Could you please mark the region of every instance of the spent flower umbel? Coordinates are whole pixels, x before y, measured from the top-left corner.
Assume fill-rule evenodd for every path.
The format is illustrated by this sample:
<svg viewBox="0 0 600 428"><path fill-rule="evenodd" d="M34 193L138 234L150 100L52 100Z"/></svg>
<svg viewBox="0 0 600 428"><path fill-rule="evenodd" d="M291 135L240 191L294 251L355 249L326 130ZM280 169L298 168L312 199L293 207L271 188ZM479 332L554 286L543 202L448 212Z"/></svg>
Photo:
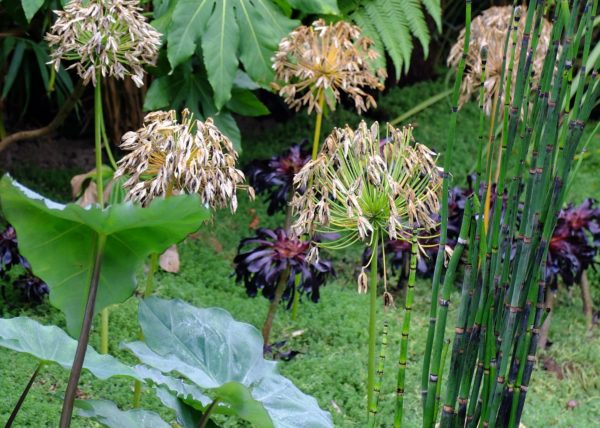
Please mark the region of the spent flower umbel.
<svg viewBox="0 0 600 428"><path fill-rule="evenodd" d="M76 68L78 74L87 85L91 80L95 87L97 69L101 72L102 77L112 76L122 80L129 75L138 87L143 86L144 66L155 64L160 44L161 34L148 24L141 12L138 0L91 0L84 2L80 0L71 0L62 11L55 11L58 18L45 38L52 49L51 62L57 71L62 60L76 62L68 68Z"/></svg>
<svg viewBox="0 0 600 428"><path fill-rule="evenodd" d="M151 112L144 119L144 126L135 132L128 132L123 136L122 149L130 152L119 161L115 177L130 176L123 185L127 192L126 199L136 201L146 205L155 197L168 196L181 193L198 193L204 203L214 209L229 206L233 213L237 208L237 199L236 192L238 188L245 188L253 199L254 193L253 188L243 185L245 175L236 168L237 154L231 142L213 123L210 117L204 122L194 119L192 114L186 108L181 115L181 122L177 120L175 110Z"/></svg>
<svg viewBox="0 0 600 428"><path fill-rule="evenodd" d="M494 99L500 89L505 39L510 30L509 26L512 12L512 6L495 6L485 10L482 14L473 19L471 26L471 32L468 55L466 59L466 72L462 83L459 103L461 107L473 94L477 94L481 84L482 68L482 51L487 57L484 86L484 109L487 115L491 115ZM543 17L542 24L538 43L531 67L533 88L539 81L545 56L551 37L551 24ZM446 61L450 67L456 68L462 56L465 32L463 28ZM518 25L515 63L519 58L525 25L525 19L520 19ZM526 16L526 6L521 6L520 13L521 17ZM517 68L516 65L513 69L512 82L516 81ZM504 94L502 94L496 105L502 106ZM505 66L508 71L508 58Z"/></svg>
<svg viewBox="0 0 600 428"><path fill-rule="evenodd" d="M383 90L382 80L387 76L385 70L381 69L376 71L372 70L372 61L379 55L372 47L373 42L362 34L360 28L343 21L328 25L320 18L309 26L300 26L281 40L278 51L272 59L277 82L273 84L290 107L298 110L303 106L308 106L309 113L314 109L320 111L319 99L324 96L331 110L335 109L335 100L339 100L342 92L352 98L359 113L377 105L375 99L365 91L369 88Z"/></svg>
<svg viewBox="0 0 600 428"><path fill-rule="evenodd" d="M416 232L420 239L427 239L428 235L417 232L434 230L437 225L435 214L439 210L438 195L441 184L441 171L436 164L436 154L423 145L413 142L411 126L399 130L388 124L388 141L381 146L377 121L369 128L363 120L355 131L349 127L335 129L326 139L321 152L316 159L307 163L294 179L296 189L307 188L303 194L296 193L292 202L298 220L291 226L295 234L336 233L339 238L319 243L320 247L336 249L351 245L358 241L371 241L374 230L382 238L410 240Z"/></svg>

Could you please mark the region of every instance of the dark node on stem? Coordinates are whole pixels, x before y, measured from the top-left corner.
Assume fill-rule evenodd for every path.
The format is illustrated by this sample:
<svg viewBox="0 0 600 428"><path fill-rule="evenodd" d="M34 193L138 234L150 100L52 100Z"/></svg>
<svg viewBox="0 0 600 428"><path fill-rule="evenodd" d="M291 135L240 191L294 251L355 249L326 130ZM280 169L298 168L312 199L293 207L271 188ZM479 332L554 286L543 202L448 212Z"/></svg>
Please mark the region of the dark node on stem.
<svg viewBox="0 0 600 428"><path fill-rule="evenodd" d="M449 301L442 298L438 298L440 299L438 301L440 306L444 307L448 307L450 302Z"/></svg>
<svg viewBox="0 0 600 428"><path fill-rule="evenodd" d="M443 408L443 412L450 414L454 414L455 413L455 409L451 406L448 405L444 405Z"/></svg>
<svg viewBox="0 0 600 428"><path fill-rule="evenodd" d="M431 372L429 377L430 381L434 383L438 381L438 376L434 374L431 374Z"/></svg>

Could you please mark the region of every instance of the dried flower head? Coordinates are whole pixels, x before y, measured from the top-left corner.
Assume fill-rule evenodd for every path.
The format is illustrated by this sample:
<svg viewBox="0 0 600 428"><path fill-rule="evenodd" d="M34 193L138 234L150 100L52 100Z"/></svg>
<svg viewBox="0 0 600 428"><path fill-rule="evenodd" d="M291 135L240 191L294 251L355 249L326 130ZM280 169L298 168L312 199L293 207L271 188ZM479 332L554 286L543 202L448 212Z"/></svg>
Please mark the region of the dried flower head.
<svg viewBox="0 0 600 428"><path fill-rule="evenodd" d="M167 112L161 111L149 113L144 119L144 126L135 132L129 132L124 135L121 148L130 152L119 161L119 167L115 174L115 178L125 175L130 176L124 184L127 194L126 199L140 202L145 205L155 197L166 196L178 193L198 193L204 203L214 209L230 206L232 213L237 209L236 191L238 187L245 187L253 198L255 193L251 187L241 185L244 180L244 174L236 168L237 154L230 140L222 134L209 117L204 123L195 119L187 109L182 112L181 123L177 121L175 110Z"/></svg>
<svg viewBox="0 0 600 428"><path fill-rule="evenodd" d="M512 11L512 6L498 6L487 9L472 21L468 55L466 61L466 72L462 84L460 102L461 107L470 98L473 93L477 93L481 84L482 68L482 56L487 56L485 72L484 93L484 108L487 115L491 115L494 99L500 89L500 81L502 72L503 58L505 40L508 34ZM538 43L531 67L532 77L532 87L538 83L543 66L544 59L551 39L551 25L546 19L542 18L542 24ZM465 31L463 29L451 50L447 60L449 66L456 68L463 53ZM517 67L525 25L525 19L519 19L514 63L512 81L516 81ZM521 17L526 16L526 9L523 5L520 10ZM503 94L496 105L501 106L503 102ZM508 59L505 67L508 71ZM502 115L502 108L498 111Z"/></svg>
<svg viewBox="0 0 600 428"><path fill-rule="evenodd" d="M382 238L409 240L415 233L424 230L434 230L437 224L434 214L439 209L438 194L441 184L441 171L436 165L436 155L422 144L412 144L412 128L397 129L388 124L388 137L384 145L380 144L378 122L374 123L369 129L363 120L355 131L347 126L343 129L336 128L326 139L322 151L316 159L307 163L296 176L294 182L297 189L306 187L304 194L296 193L291 204L298 217L292 227L295 234L336 233L339 238L317 244L325 248L341 248L359 241L371 241L375 231ZM428 237L419 233L419 239Z"/></svg>
<svg viewBox="0 0 600 428"><path fill-rule="evenodd" d="M289 106L297 110L307 104L309 113L314 109L320 110L319 99L324 96L331 110L335 109L335 100L339 100L342 91L352 98L359 113L377 105L374 99L363 88L384 89L381 81L385 79L387 73L383 69L373 72L371 61L379 55L372 47L372 41L362 35L359 28L343 21L327 25L321 18L309 26L300 26L294 30L280 42L278 51L272 59L276 77L283 84L275 83L274 86Z"/></svg>
<svg viewBox="0 0 600 428"><path fill-rule="evenodd" d="M138 87L143 86L144 65L154 65L161 42L161 34L148 24L140 12L138 0L71 0L62 11L55 11L58 18L45 38L52 48L51 62L57 71L62 60L77 61L68 68L76 68L79 75L86 84L91 80L94 86L96 85L96 70L100 71L103 77L112 76L122 80L129 75Z"/></svg>

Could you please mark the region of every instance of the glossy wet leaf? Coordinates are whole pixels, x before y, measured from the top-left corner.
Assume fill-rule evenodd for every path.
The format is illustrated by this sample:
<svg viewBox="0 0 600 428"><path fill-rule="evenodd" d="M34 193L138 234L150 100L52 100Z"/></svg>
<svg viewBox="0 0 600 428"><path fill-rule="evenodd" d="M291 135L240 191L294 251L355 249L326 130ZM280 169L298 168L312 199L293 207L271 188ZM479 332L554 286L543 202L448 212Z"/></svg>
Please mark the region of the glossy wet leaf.
<svg viewBox="0 0 600 428"><path fill-rule="evenodd" d="M166 422L157 414L153 412L145 410L137 409L126 411L120 410L112 401L104 400L77 400L75 404L79 416L89 418L108 428L171 428L171 425Z"/></svg>
<svg viewBox="0 0 600 428"><path fill-rule="evenodd" d="M234 320L229 313L219 308L199 309L178 300L170 301L152 297L140 302L139 318L146 343L136 342L125 345L145 364L161 371L163 375L182 377L187 388L198 387L213 399L218 397L223 404L216 409L216 413L234 414L260 426L293 427L332 427L331 417L328 413L320 409L315 399L303 393L290 381L278 373L275 362L264 360L262 336L255 327ZM180 386L172 388L164 377L159 378L154 371L146 374L137 372L146 379L160 386L166 387L189 404L195 405L192 394L180 393ZM265 410L272 423L260 413L260 406ZM205 404L197 402L202 409Z"/></svg>
<svg viewBox="0 0 600 428"><path fill-rule="evenodd" d="M112 205L102 210L96 207L83 208L74 204L62 205L46 199L21 185L6 174L0 182L0 201L4 215L17 231L21 251L30 263L34 274L44 280L50 288L50 303L65 313L68 332L75 337L80 331L93 264L96 238L101 235L107 236L103 257L95 313L107 306L123 302L131 296L136 287L136 275L150 253L160 253L198 229L209 213L196 196L190 195L173 196L167 200L158 199L145 208L128 203Z"/></svg>
<svg viewBox="0 0 600 428"><path fill-rule="evenodd" d="M0 346L19 352L32 355L43 363L55 363L66 369L71 369L78 342L57 326L51 325L47 326L27 317L18 317L10 319L0 319ZM91 372L95 376L101 379L105 379L115 376L125 376L135 378L140 378L133 369L123 364L109 355L100 355L92 348L88 346L83 367Z"/></svg>

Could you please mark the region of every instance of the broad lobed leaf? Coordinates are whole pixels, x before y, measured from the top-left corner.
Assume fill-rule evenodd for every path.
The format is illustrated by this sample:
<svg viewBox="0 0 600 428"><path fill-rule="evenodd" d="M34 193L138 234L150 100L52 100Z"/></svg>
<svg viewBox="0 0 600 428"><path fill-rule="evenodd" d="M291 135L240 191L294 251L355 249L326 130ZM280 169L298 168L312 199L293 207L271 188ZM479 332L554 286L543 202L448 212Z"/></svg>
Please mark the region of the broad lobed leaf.
<svg viewBox="0 0 600 428"><path fill-rule="evenodd" d="M331 416L319 408L315 399L303 393L288 380L277 372L276 363L263 359L262 337L255 327L236 321L226 311L217 308L199 309L178 300L168 301L153 297L140 302L139 318L146 343L136 342L124 345L144 363L163 373L162 377L154 370L138 370L138 374L155 384L164 386L188 403L193 403L194 394L192 385L199 387L212 397L219 397L225 405L218 408L218 412L232 412L247 420L262 420L267 423L261 414L260 408L265 409L273 424L278 427L332 427ZM183 384L169 380L169 373L186 378ZM203 407L205 403L198 403L199 407Z"/></svg>
<svg viewBox="0 0 600 428"><path fill-rule="evenodd" d="M71 369L77 346L77 341L55 325L43 325L32 319L25 317L18 317L10 319L0 319L0 346L19 352L30 354L44 363L55 363L66 369ZM98 354L94 349L88 346L84 362L83 368L89 370L92 374L100 379L105 379L115 376L124 376L136 379L143 379L133 369L123 364L111 356Z"/></svg>
<svg viewBox="0 0 600 428"><path fill-rule="evenodd" d="M95 308L95 313L108 306L122 302L131 296L136 286L136 274L150 253L160 253L199 228L203 221L209 217L209 212L195 195L184 195L156 200L146 209L129 203L113 205L103 209L95 207L83 208L75 204L61 205L46 199L16 182L6 174L0 182L0 201L4 215L17 231L21 251L30 263L34 274L44 280L50 288L50 303L65 313L68 332L76 337L80 331L93 265L96 238L101 234L107 237L103 255L99 287Z"/></svg>

